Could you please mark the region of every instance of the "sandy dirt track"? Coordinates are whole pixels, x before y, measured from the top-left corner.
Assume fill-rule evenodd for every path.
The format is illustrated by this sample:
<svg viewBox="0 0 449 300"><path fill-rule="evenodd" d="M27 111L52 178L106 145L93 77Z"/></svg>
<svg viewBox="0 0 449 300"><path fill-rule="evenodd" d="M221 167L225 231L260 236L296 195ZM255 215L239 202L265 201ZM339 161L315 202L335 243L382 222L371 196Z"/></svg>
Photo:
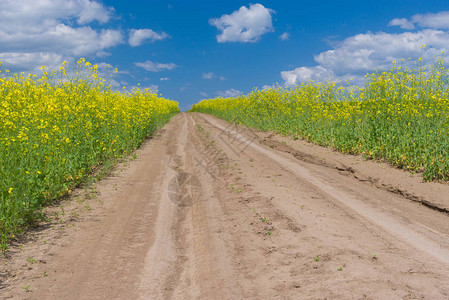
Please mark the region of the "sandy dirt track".
<svg viewBox="0 0 449 300"><path fill-rule="evenodd" d="M137 159L120 166L112 176L95 185L95 199L77 201L81 192L75 192L71 200L63 202L65 219L61 216L27 235L28 241L12 246L10 252L0 260L0 299L449 299L449 185L421 182L419 175L412 175L384 164L366 161L359 157L347 156L307 143L235 126L207 115L183 113L174 117L157 136L147 141L136 153Z"/></svg>

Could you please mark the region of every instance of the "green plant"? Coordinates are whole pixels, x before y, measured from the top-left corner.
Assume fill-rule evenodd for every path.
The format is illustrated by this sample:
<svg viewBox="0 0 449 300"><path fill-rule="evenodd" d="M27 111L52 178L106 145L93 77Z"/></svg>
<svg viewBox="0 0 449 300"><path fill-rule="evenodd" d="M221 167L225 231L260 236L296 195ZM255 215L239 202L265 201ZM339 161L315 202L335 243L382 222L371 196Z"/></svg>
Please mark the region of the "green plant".
<svg viewBox="0 0 449 300"><path fill-rule="evenodd" d="M73 219L77 219L79 217L79 213L76 211L71 211L70 214L70 218Z"/></svg>
<svg viewBox="0 0 449 300"><path fill-rule="evenodd" d="M32 264L34 264L38 261L36 259L30 256L31 257L26 258L28 259L26 260Z"/></svg>
<svg viewBox="0 0 449 300"><path fill-rule="evenodd" d="M32 292L31 291L30 289L31 285L28 285L21 288L25 290L24 291L28 293L28 292Z"/></svg>

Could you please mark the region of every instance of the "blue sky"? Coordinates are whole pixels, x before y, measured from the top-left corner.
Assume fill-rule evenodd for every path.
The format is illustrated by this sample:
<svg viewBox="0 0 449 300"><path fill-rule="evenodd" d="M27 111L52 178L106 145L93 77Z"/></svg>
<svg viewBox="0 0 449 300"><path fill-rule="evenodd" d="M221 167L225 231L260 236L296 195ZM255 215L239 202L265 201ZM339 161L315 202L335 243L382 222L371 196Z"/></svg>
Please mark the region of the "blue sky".
<svg viewBox="0 0 449 300"><path fill-rule="evenodd" d="M262 88L276 84L290 86L311 80L321 81L331 79L342 80L351 79L360 84L365 73L389 67L392 61L423 56L425 63L432 63L433 57L449 49L449 1L263 1L251 2L230 0L226 1L90 0L1 0L0 5L0 58L3 67L15 72L38 72L41 65L56 69L63 60L76 61L80 56L101 66L108 64L120 71L111 82L115 88L141 86L159 90L162 96L180 102L181 109L187 109L201 99L250 93L255 87ZM419 49L422 44L426 45L426 49Z"/></svg>

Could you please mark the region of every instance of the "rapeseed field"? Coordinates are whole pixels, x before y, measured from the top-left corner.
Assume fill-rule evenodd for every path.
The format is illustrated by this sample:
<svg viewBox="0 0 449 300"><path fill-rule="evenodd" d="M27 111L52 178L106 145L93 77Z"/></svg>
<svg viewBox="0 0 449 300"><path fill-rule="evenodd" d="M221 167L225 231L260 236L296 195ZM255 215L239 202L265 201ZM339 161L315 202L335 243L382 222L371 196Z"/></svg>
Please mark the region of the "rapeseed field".
<svg viewBox="0 0 449 300"><path fill-rule="evenodd" d="M6 249L8 240L39 217L39 211L43 205L68 193L97 167L106 162L114 160L139 146L145 138L170 119L179 110L177 102L164 99L149 90L114 91L100 75L98 68L81 58L69 72L67 61L56 71L49 72L43 67L43 76L18 74L10 75L6 69L0 75L0 224L1 248Z"/></svg>
<svg viewBox="0 0 449 300"><path fill-rule="evenodd" d="M193 106L192 111L208 113L231 122L239 123L265 131L272 131L302 139L346 153L361 154L370 159L383 160L412 172L422 172L425 180L440 180L447 181L449 177L449 70L440 58L432 65L423 67L421 59L410 68L404 66L404 60L399 64L394 62L390 70L365 75L365 84L361 86L350 86L336 82L306 83L290 88L279 87L263 90L254 90L251 94L230 98L219 98L204 100Z"/></svg>

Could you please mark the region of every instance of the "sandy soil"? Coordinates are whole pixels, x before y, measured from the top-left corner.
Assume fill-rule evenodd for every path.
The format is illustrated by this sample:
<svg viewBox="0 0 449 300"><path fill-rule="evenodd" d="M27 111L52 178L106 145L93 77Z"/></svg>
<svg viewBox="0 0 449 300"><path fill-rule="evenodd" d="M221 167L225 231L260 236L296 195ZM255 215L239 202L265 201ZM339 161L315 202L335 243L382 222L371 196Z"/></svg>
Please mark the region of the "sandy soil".
<svg viewBox="0 0 449 300"><path fill-rule="evenodd" d="M449 299L449 185L437 183L423 183L419 174L412 175L383 163L367 161L360 157L344 155L308 143L232 125L207 115L183 113L174 117L157 136L147 141L136 153L137 158L120 165L110 177L83 191L75 191L72 197L46 211L54 217L20 238L0 260L0 298L5 299Z"/></svg>

